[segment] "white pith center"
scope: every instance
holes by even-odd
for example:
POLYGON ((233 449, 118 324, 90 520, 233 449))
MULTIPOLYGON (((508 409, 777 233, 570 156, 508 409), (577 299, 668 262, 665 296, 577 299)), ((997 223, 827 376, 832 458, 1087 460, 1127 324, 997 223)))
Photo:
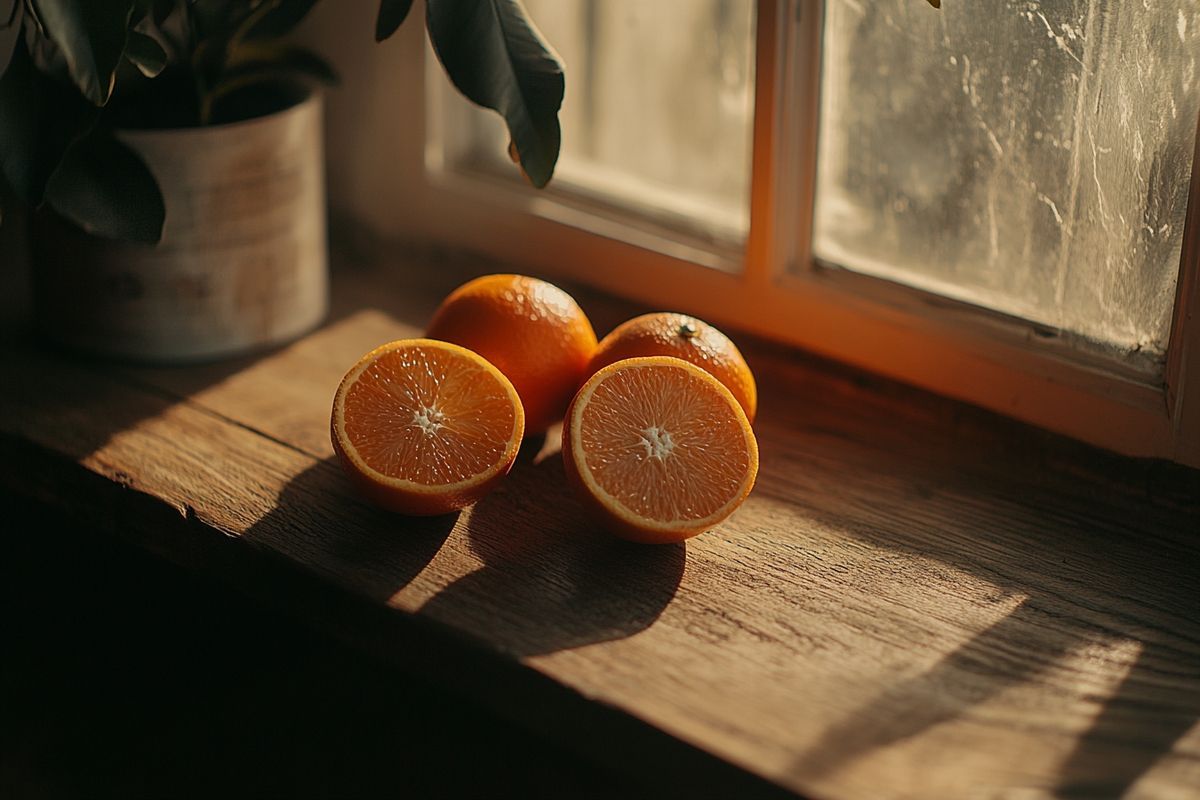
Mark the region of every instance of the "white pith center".
POLYGON ((675 446, 674 442, 670 433, 664 429, 656 426, 650 426, 642 431, 640 443, 645 449, 647 457, 653 458, 664 461, 669 457, 675 446))
POLYGON ((435 435, 444 425, 445 414, 435 407, 424 406, 417 411, 414 411, 412 423, 428 436, 435 435))

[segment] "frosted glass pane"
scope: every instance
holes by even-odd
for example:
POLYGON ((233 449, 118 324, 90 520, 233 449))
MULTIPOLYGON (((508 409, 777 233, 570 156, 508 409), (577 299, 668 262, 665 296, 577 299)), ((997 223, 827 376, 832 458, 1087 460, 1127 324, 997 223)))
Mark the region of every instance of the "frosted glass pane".
POLYGON ((1180 254, 1200 97, 1196 61, 1200 32, 1200 5, 1193 0, 946 0, 939 12, 916 0, 829 0, 826 17, 814 249, 819 258, 1063 329, 1145 365, 1160 361, 1167 345, 1180 254))
MULTIPOLYGON (((617 205, 631 207, 640 214, 662 214, 712 238, 736 243, 744 239, 749 223, 749 181, 754 89, 754 0, 525 0, 524 7, 565 63, 567 86, 561 114, 562 149, 553 187, 580 187, 617 205)), ((491 158, 503 153, 505 134, 495 119, 478 118, 473 156, 491 158)))

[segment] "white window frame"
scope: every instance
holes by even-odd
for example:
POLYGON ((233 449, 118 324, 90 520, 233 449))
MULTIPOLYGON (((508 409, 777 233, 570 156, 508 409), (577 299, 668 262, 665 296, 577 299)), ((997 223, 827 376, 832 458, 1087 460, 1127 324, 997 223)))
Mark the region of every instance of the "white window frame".
POLYGON ((446 81, 431 54, 407 46, 403 69, 416 71, 425 95, 422 180, 409 181, 404 200, 415 209, 406 233, 465 246, 530 271, 586 283, 655 307, 690 312, 717 324, 791 344, 1128 455, 1165 458, 1200 467, 1200 176, 1198 152, 1193 170, 1176 302, 1163 379, 1157 383, 1098 358, 1079 353, 1043 326, 879 279, 816 263, 811 250, 823 2, 819 0, 758 0, 750 231, 743 254, 721 250, 612 214, 591 201, 560 189, 540 193, 511 181, 455 171, 447 160, 446 81))

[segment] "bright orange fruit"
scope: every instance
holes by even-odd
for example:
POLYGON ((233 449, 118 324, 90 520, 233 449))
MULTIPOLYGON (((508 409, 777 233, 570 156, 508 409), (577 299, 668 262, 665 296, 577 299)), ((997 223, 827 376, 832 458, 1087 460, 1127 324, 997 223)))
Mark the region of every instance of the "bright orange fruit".
POLYGON ((608 365, 623 359, 648 356, 672 356, 689 362, 709 372, 729 389, 739 401, 750 422, 754 421, 757 404, 757 391, 754 377, 741 353, 729 338, 716 328, 694 317, 676 313, 661 312, 642 315, 627 321, 616 328, 600 341, 588 370, 589 375, 608 365))
POLYGON ((335 395, 331 418, 331 441, 348 475, 367 496, 382 507, 405 514, 430 515, 446 513, 468 505, 492 488, 512 467, 523 435, 524 415, 519 398, 510 381, 483 357, 456 345, 424 338, 393 341, 367 353, 345 376, 335 395))
POLYGON ((695 535, 726 519, 744 500, 754 485, 758 467, 758 445, 745 413, 733 394, 710 374, 681 359, 658 356, 623 360, 602 368, 585 383, 573 401, 565 419, 563 452, 567 475, 584 500, 618 536, 645 543, 677 542, 695 535))
POLYGON ((586 315, 568 294, 550 283, 522 275, 499 274, 480 277, 456 289, 442 302, 427 331, 428 337, 458 344, 482 355, 509 378, 523 402, 527 434, 540 433, 560 418, 581 383, 596 346, 596 336, 586 315))

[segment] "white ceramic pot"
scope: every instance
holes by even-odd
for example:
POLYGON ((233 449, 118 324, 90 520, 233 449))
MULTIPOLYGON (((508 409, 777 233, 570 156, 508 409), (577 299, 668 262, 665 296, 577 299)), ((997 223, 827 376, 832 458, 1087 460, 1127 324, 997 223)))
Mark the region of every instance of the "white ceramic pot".
POLYGON ((94 353, 144 361, 183 362, 207 360, 266 348, 298 337, 320 323, 328 308, 328 273, 322 133, 322 101, 316 92, 283 111, 241 122, 189 129, 121 131, 117 137, 139 153, 159 182, 167 212, 162 240, 156 247, 94 238, 55 218, 39 220, 33 233, 35 317, 44 334, 70 347, 94 353))

